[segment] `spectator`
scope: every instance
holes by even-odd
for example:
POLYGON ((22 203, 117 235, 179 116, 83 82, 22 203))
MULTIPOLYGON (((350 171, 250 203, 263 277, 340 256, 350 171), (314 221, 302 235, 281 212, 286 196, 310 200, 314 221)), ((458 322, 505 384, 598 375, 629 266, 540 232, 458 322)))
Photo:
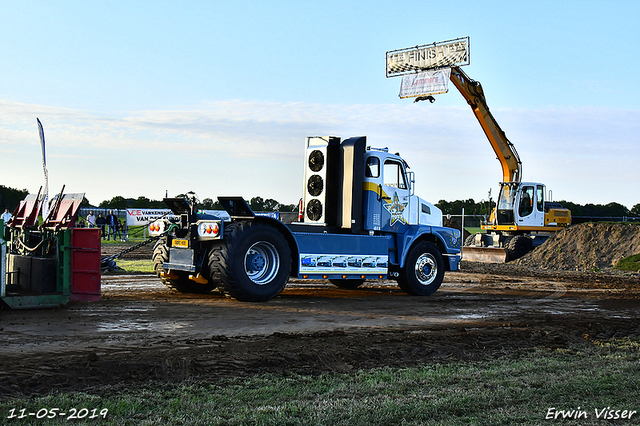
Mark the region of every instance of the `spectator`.
POLYGON ((106 218, 106 223, 108 227, 108 229, 107 240, 109 240, 112 236, 115 241, 116 236, 116 223, 119 219, 114 215, 112 210, 110 210, 109 213, 106 218))
POLYGON ((123 220, 121 225, 122 233, 122 237, 123 241, 128 241, 128 226, 126 220, 127 219, 123 220))
POLYGON ((9 209, 5 209, 3 214, 0 217, 3 220, 5 225, 7 224, 10 219, 11 219, 12 215, 8 210, 9 209))
POLYGON ((114 240, 116 240, 116 238, 121 239, 121 224, 120 220, 116 218, 115 223, 115 229, 114 236, 114 240))
POLYGON ((101 230, 101 238, 104 239, 105 239, 105 233, 106 223, 106 219, 102 216, 101 212, 96 220, 96 224, 101 230))
POLYGON ((88 225, 89 228, 95 228, 96 226, 96 218, 93 211, 90 211, 88 216, 86 218, 88 225))

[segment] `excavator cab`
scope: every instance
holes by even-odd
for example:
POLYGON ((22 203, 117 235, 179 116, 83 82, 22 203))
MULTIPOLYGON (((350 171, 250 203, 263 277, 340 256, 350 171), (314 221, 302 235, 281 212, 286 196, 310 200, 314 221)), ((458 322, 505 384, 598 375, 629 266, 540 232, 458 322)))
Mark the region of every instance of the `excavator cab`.
POLYGON ((515 215, 516 200, 518 195, 519 184, 516 182, 502 182, 497 204, 495 217, 498 225, 514 225, 516 220, 515 215))
POLYGON ((524 226, 543 226, 544 222, 545 186, 539 183, 523 182, 502 182, 496 208, 492 222, 497 225, 524 226))

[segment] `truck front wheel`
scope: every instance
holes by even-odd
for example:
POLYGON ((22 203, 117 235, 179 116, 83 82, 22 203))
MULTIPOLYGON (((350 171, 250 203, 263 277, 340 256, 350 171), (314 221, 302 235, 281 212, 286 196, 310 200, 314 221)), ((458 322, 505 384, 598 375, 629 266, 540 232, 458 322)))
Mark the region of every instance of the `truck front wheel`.
POLYGON ((420 242, 410 250, 404 265, 398 278, 398 284, 402 290, 411 295, 423 296, 427 296, 436 292, 442 283, 444 276, 444 265, 441 253, 435 245, 429 242, 420 242))
POLYGON ((211 252, 209 263, 210 271, 215 275, 219 274, 223 282, 219 287, 227 296, 243 301, 266 301, 278 295, 285 286, 289 276, 291 265, 291 254, 289 246, 283 235, 275 227, 265 224, 246 221, 248 222, 234 222, 226 228, 222 243, 217 249, 211 252))

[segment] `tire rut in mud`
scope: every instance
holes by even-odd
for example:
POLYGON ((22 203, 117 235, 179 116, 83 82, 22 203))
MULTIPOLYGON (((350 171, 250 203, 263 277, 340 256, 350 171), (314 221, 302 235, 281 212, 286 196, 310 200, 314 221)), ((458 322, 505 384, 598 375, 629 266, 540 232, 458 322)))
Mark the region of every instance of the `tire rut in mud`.
POLYGON ((561 349, 579 349, 594 344, 592 339, 601 340, 615 337, 640 336, 640 330, 635 319, 584 319, 568 320, 559 325, 533 318, 528 322, 524 317, 521 323, 494 324, 480 328, 450 328, 436 327, 393 330, 358 331, 325 331, 301 334, 274 333, 263 337, 237 337, 215 336, 205 339, 164 340, 150 343, 148 347, 112 349, 103 352, 99 348, 83 351, 46 354, 28 357, 3 358, 4 367, 0 375, 0 400, 15 397, 44 395, 52 391, 84 391, 98 394, 133 388, 151 383, 177 383, 185 381, 211 381, 267 373, 282 375, 294 373, 309 375, 385 367, 397 367, 522 356, 538 348, 561 349))

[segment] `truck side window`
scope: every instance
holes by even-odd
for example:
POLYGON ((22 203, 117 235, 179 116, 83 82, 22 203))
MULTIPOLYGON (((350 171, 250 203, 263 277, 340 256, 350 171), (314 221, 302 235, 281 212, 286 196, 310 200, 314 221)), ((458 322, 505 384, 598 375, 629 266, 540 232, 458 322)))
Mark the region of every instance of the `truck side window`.
POLYGON ((385 161, 384 166, 384 185, 401 189, 407 189, 406 181, 403 170, 399 162, 392 161, 385 161))
POLYGON ((544 187, 540 185, 539 184, 536 188, 537 204, 537 211, 542 212, 544 209, 544 187))
POLYGON ((378 178, 380 175, 380 161, 378 157, 372 157, 374 156, 367 158, 367 162, 365 170, 365 176, 371 178, 378 178))

